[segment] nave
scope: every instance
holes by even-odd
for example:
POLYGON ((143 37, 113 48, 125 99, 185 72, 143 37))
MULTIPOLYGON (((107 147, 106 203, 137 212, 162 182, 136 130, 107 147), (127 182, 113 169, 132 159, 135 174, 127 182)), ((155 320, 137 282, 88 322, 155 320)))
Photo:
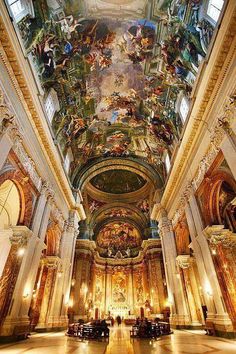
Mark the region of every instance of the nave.
POLYGON ((216 353, 221 354, 236 353, 236 341, 213 337, 206 336, 204 331, 175 330, 172 335, 162 337, 158 340, 148 340, 130 339, 130 327, 126 327, 121 324, 121 327, 115 326, 110 331, 110 337, 109 342, 101 341, 81 341, 74 338, 70 338, 65 336, 64 332, 32 334, 30 338, 26 341, 22 341, 14 344, 6 344, 0 346, 0 353, 9 354, 63 354, 149 354, 167 354, 171 353, 178 354, 185 354, 192 353, 197 354, 216 353))

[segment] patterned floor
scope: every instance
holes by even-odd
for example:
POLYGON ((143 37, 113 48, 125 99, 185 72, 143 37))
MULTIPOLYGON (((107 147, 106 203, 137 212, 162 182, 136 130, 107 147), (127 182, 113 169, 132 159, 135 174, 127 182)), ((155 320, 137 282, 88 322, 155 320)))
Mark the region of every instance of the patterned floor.
POLYGON ((36 334, 31 336, 30 339, 13 344, 0 345, 0 353, 9 354, 97 354, 168 354, 172 353, 177 354, 197 354, 214 353, 221 354, 236 353, 236 341, 232 341, 213 337, 206 336, 203 332, 199 331, 195 332, 191 331, 175 331, 172 335, 163 337, 156 341, 150 340, 146 340, 130 339, 129 334, 129 328, 121 326, 120 328, 116 327, 111 329, 110 338, 109 342, 84 341, 82 342, 76 339, 66 337, 63 332, 54 333, 36 334))

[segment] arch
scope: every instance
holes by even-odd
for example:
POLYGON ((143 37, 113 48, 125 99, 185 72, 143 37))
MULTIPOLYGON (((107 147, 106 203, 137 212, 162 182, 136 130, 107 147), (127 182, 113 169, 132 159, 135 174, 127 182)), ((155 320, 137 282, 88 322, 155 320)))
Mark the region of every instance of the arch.
POLYGON ((134 159, 128 158, 124 159, 120 158, 112 158, 108 158, 104 161, 105 160, 97 160, 93 163, 86 167, 76 171, 73 177, 73 186, 82 190, 89 182, 93 177, 105 171, 115 169, 121 169, 128 170, 135 173, 139 175, 156 188, 163 188, 163 182, 159 173, 140 159, 134 159))
POLYGON ((2 227, 2 229, 6 228, 10 226, 16 226, 18 222, 20 214, 20 195, 18 190, 15 184, 12 180, 9 179, 5 181, 0 185, 0 230, 2 227))
POLYGON ((202 207, 203 215, 204 220, 206 225, 219 224, 223 224, 226 228, 230 227, 229 222, 225 214, 227 211, 227 207, 230 203, 236 196, 236 183, 232 176, 226 171, 219 169, 213 172, 210 176, 205 179, 204 187, 202 193, 200 197, 202 207), (229 191, 222 192, 225 187, 229 191), (223 204, 222 199, 225 199, 223 204), (229 195, 231 190, 231 196, 229 195))
POLYGON ((107 204, 106 204, 100 208, 96 211, 94 213, 90 219, 89 220, 92 227, 101 223, 105 223, 110 221, 112 216, 112 218, 113 218, 118 215, 111 216, 110 217, 109 212, 114 210, 117 209, 121 209, 126 210, 128 215, 121 217, 121 220, 125 218, 127 221, 127 217, 128 218, 132 220, 138 224, 140 229, 142 229, 142 227, 146 227, 148 221, 147 217, 143 214, 141 210, 139 209, 134 205, 124 203, 116 202, 111 203, 107 204))
POLYGON ((0 176, 0 186, 4 184, 3 183, 7 181, 11 181, 15 186, 16 187, 19 194, 20 208, 19 215, 17 223, 17 225, 24 225, 28 227, 30 226, 32 216, 33 208, 33 195, 31 192, 31 188, 28 177, 24 176, 22 172, 19 170, 12 170, 12 169, 2 173, 0 176))

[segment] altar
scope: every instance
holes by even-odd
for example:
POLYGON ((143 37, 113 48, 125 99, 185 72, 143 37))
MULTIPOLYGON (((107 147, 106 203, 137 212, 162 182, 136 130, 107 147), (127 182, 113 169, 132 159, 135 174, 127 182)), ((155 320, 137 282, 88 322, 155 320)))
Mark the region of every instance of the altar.
POLYGON ((130 313, 130 307, 126 304, 121 303, 119 304, 115 304, 110 306, 109 308, 109 312, 112 317, 115 318, 118 316, 119 316, 123 319, 128 317, 130 313))

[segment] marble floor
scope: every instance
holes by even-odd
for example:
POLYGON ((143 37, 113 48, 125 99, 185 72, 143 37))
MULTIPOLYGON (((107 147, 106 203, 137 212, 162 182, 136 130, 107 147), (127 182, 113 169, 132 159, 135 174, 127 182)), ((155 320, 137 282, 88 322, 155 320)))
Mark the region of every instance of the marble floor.
POLYGON ((28 340, 10 344, 0 345, 0 353, 9 354, 85 354, 167 354, 171 353, 178 354, 194 354, 217 353, 219 354, 236 353, 236 341, 229 340, 206 336, 203 332, 199 331, 195 332, 191 331, 180 331, 176 330, 172 335, 166 336, 161 338, 156 341, 150 340, 146 340, 130 339, 129 334, 129 328, 121 326, 122 327, 115 327, 111 329, 110 338, 109 342, 82 341, 72 338, 66 337, 63 332, 53 333, 33 334, 28 340))

